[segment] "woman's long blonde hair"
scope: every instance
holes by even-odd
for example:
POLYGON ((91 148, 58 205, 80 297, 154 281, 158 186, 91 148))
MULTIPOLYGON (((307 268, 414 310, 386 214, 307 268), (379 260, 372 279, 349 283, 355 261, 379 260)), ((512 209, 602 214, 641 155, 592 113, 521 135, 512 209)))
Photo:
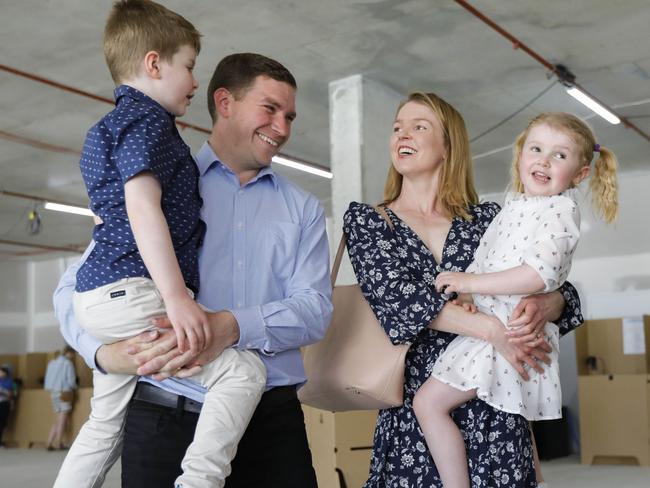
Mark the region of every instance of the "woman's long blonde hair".
MULTIPOLYGON (((474 186, 472 164, 469 140, 464 120, 458 111, 445 101, 433 93, 413 92, 398 106, 397 113, 407 102, 414 102, 422 104, 431 109, 441 123, 444 135, 447 157, 441 169, 437 198, 441 204, 445 213, 452 218, 460 217, 466 220, 471 220, 468 206, 478 204, 478 196, 474 186)), ((391 164, 384 189, 384 199, 383 204, 388 204, 397 199, 401 192, 403 178, 391 164)))
POLYGON ((519 161, 524 145, 529 133, 534 126, 541 124, 545 124, 554 129, 566 133, 579 148, 579 156, 582 166, 589 166, 594 156, 594 151, 598 155, 594 163, 594 169, 590 177, 590 190, 592 194, 592 203, 605 222, 610 223, 616 219, 618 214, 618 207, 617 160, 615 154, 608 149, 597 144, 592 130, 587 124, 572 114, 561 112, 544 112, 532 119, 524 131, 517 137, 513 149, 513 158, 511 170, 512 176, 512 187, 515 191, 523 193, 524 189, 519 172, 519 161))

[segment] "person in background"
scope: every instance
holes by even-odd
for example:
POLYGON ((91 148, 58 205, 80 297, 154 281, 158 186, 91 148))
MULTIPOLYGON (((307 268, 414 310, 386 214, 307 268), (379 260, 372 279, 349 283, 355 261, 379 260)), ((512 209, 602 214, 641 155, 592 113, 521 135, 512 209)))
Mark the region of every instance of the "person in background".
POLYGON ((7 365, 3 365, 0 369, 0 447, 4 447, 3 434, 8 422, 8 420, 16 394, 16 385, 12 378, 10 369, 7 365))
POLYGON ((48 436, 47 447, 47 451, 62 450, 69 448, 62 443, 68 418, 72 409, 73 397, 73 392, 77 387, 75 371, 73 362, 75 351, 70 346, 66 345, 59 355, 58 355, 48 363, 45 377, 44 388, 50 392, 52 404, 56 417, 48 436))

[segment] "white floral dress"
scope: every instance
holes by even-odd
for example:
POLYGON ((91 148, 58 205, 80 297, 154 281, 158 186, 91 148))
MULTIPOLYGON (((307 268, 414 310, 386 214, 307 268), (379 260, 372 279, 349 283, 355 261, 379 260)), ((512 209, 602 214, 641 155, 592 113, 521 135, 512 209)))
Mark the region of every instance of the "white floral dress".
MULTIPOLYGON (((554 291, 565 282, 571 267, 571 259, 579 238, 580 214, 571 190, 560 195, 540 197, 531 197, 518 193, 509 193, 504 206, 485 232, 467 272, 480 274, 500 271, 526 264, 536 270, 545 284, 544 292, 554 291)), ((549 356, 551 363, 541 374, 529 369, 530 381, 524 381, 505 358, 498 354, 492 345, 482 340, 469 337, 457 337, 437 360, 432 372, 433 377, 462 391, 477 389, 477 396, 499 410, 524 416, 529 420, 540 420, 560 418, 562 405, 558 363, 559 333, 557 325, 548 322, 544 329, 545 337, 553 349, 549 356)), ((522 295, 486 295, 474 294, 474 302, 480 312, 497 316, 505 325, 522 295)))

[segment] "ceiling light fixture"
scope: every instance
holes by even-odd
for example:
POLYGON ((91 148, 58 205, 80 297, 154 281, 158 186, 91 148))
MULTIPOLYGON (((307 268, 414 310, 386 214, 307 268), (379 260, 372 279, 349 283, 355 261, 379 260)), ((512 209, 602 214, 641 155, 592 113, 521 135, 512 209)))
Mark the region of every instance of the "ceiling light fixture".
POLYGON ((619 117, 596 100, 584 92, 575 82, 575 75, 565 66, 561 64, 556 64, 554 72, 559 80, 566 88, 567 93, 613 125, 619 124, 621 121, 619 117))
POLYGON ((324 169, 318 168, 314 166, 291 159, 284 156, 275 156, 271 159, 274 163, 309 173, 329 179, 333 179, 333 173, 324 169))
POLYGON ((612 124, 615 125, 621 122, 620 118, 576 87, 571 87, 566 90, 568 94, 589 108, 594 112, 612 124))
POLYGON ((44 207, 45 209, 55 211, 75 214, 93 217, 93 213, 87 208, 68 205, 50 202, 45 202, 44 207))

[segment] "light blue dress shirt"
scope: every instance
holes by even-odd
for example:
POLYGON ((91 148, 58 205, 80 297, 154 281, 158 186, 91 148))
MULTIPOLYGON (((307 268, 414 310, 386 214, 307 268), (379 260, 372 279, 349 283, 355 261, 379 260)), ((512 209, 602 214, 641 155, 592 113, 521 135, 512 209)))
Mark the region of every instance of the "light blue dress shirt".
MULTIPOLYGON (((200 177, 200 192, 203 202, 201 218, 208 225, 199 257, 200 289, 197 300, 211 310, 230 310, 238 321, 240 332, 239 348, 258 350, 267 370, 267 388, 304 383, 305 376, 299 348, 322 338, 329 323, 332 311, 329 272, 329 253, 323 208, 316 198, 267 168, 262 169, 251 181, 241 187, 237 175, 222 163, 206 141, 196 156, 200 177)), ((97 368, 94 355, 101 344, 80 328, 74 317, 72 302, 76 272, 92 247, 92 242, 80 262, 71 266, 62 277, 54 296, 55 311, 64 337, 69 344, 80 352, 90 367, 97 368)), ((204 389, 192 381, 172 378, 159 382, 146 378, 150 382, 170 391, 202 402, 204 389)))

